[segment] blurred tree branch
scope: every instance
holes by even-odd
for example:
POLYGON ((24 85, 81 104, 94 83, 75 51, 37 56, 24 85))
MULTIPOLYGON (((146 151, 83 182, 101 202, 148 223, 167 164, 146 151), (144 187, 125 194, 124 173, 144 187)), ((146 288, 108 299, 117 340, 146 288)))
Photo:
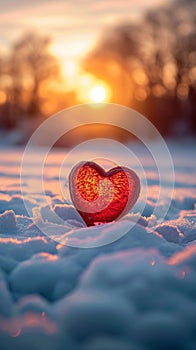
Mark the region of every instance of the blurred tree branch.
POLYGON ((21 105, 22 91, 26 92, 27 97, 26 110, 26 114, 34 116, 40 113, 41 98, 40 95, 40 87, 43 81, 54 79, 58 79, 59 75, 59 66, 56 58, 49 53, 48 49, 51 42, 50 38, 31 33, 27 34, 14 45, 10 58, 10 75, 12 79, 12 102, 17 105, 21 105))
POLYGON ((179 134, 188 127, 190 132, 192 131, 195 117, 195 102, 193 102, 193 97, 196 86, 196 2, 192 0, 178 0, 171 4, 148 12, 145 14, 140 23, 122 24, 107 31, 93 50, 86 58, 84 62, 84 66, 86 70, 100 78, 107 81, 113 88, 113 102, 124 104, 137 109, 149 117, 162 132, 169 133, 178 118, 179 134), (115 70, 115 63, 117 67, 115 70))

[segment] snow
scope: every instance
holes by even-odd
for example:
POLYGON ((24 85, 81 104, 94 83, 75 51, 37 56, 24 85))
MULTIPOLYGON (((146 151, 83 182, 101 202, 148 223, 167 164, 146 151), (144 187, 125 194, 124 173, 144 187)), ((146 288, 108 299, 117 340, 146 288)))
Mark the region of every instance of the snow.
MULTIPOLYGON (((137 144, 131 146, 133 152, 137 153, 146 174, 148 187, 141 195, 139 200, 131 212, 119 221, 88 229, 68 199, 64 200, 58 184, 59 179, 58 170, 64 159, 66 151, 61 149, 53 150, 47 159, 44 177, 45 199, 41 192, 32 193, 29 185, 39 180, 39 167, 38 150, 29 161, 29 168, 23 181, 23 196, 20 185, 20 167, 23 150, 19 148, 5 148, 0 150, 0 330, 0 349, 19 350, 38 350, 45 348, 52 350, 108 350, 181 349, 192 350, 196 348, 196 187, 195 177, 196 165, 195 159, 196 143, 192 141, 178 143, 173 141, 168 143, 173 158, 175 171, 175 187, 173 196, 169 198, 170 184, 166 176, 163 184, 164 196, 157 202, 159 179, 155 165, 137 144), (170 206, 165 218, 161 221, 161 216, 166 206, 170 206)), ((135 171, 139 170, 136 163, 132 165, 135 171)))
POLYGON ((17 222, 15 214, 13 210, 10 210, 6 211, 2 214, 0 214, 0 233, 6 233, 11 231, 16 231, 17 227, 17 222))

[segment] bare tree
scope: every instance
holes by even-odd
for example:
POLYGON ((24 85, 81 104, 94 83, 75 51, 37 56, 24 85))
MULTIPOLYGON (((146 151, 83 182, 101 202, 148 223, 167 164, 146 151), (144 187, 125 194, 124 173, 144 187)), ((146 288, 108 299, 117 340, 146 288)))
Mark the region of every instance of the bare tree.
POLYGON ((14 45, 10 58, 10 75, 12 79, 12 92, 11 101, 18 106, 23 106, 25 97, 26 101, 26 113, 29 115, 34 116, 40 113, 40 106, 42 102, 40 95, 40 89, 42 82, 53 79, 58 79, 59 75, 59 68, 57 60, 48 50, 51 40, 49 37, 41 36, 37 34, 29 33, 31 34, 27 34, 14 45))
POLYGON ((192 0, 179 0, 169 5, 149 11, 143 17, 140 23, 133 23, 123 24, 115 28, 111 28, 102 38, 95 48, 86 59, 84 65, 87 70, 97 76, 108 81, 116 92, 113 102, 115 102, 127 104, 139 110, 150 117, 157 126, 165 132, 169 132, 173 120, 177 119, 186 112, 188 116, 190 109, 190 104, 193 99, 188 97, 191 90, 191 97, 196 86, 194 75, 196 44, 196 3, 192 0), (116 79, 118 70, 112 69, 113 65, 117 64, 121 73, 121 77, 116 79), (125 103, 122 97, 121 90, 127 99, 125 103), (168 118, 164 118, 166 114, 168 118))

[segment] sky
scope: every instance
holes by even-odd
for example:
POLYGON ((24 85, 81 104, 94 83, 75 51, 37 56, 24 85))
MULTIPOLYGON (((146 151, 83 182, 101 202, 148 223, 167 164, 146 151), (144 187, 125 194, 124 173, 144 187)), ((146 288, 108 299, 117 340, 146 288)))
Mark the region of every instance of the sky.
POLYGON ((24 32, 35 30, 39 33, 44 34, 48 34, 53 38, 54 42, 52 50, 56 55, 62 59, 73 58, 77 59, 83 56, 95 43, 100 34, 109 27, 114 25, 119 22, 127 21, 139 18, 145 10, 153 7, 166 4, 173 0, 153 0, 149 1, 139 0, 70 0, 36 0, 32 1, 20 0, 0 0, 0 52, 6 51, 10 44, 20 37, 24 32))

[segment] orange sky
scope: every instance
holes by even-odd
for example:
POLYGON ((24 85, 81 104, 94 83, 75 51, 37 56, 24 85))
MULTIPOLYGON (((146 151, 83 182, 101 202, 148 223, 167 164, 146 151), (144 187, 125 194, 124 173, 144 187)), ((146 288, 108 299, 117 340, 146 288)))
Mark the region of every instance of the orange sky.
POLYGON ((145 10, 161 4, 165 4, 173 0, 153 0, 149 1, 139 0, 58 0, 35 0, 31 1, 23 0, 7 0, 5 1, 0 1, 0 52, 4 50, 15 40, 26 31, 35 30, 41 33, 51 35, 54 40, 53 51, 62 59, 79 58, 85 54, 93 45, 100 34, 109 27, 119 22, 128 21, 132 19, 137 19, 141 14, 145 10))
MULTIPOLYGON (((59 91, 71 90, 75 91, 79 101, 84 102, 109 102, 112 93, 111 88, 105 82, 97 80, 94 76, 88 74, 81 69, 80 60, 95 44, 97 40, 109 27, 113 27, 118 23, 128 22, 139 19, 144 11, 156 6, 165 5, 173 0, 83 0, 34 0, 30 1, 26 0, 0 0, 0 52, 6 52, 12 44, 26 32, 35 31, 42 35, 48 35, 52 37, 53 43, 50 48, 51 53, 55 54, 59 59, 63 78, 65 76, 65 83, 60 83, 58 87, 59 91)), ((5 98, 5 96, 0 96, 0 99, 5 98)))

